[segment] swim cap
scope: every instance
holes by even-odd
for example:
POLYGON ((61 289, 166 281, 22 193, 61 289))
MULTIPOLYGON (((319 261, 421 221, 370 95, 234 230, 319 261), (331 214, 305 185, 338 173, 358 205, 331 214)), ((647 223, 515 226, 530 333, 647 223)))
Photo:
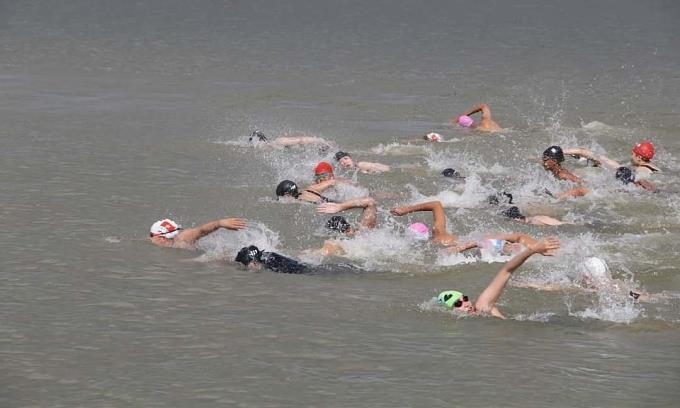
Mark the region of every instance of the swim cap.
POLYGON ((555 160, 559 163, 562 163, 564 160, 564 156, 563 152, 562 147, 554 145, 556 146, 551 146, 544 151, 542 156, 543 160, 548 160, 550 159, 555 160))
POLYGON ((336 161, 340 161, 343 157, 351 157, 350 154, 342 151, 339 151, 335 153, 335 159, 336 161))
POLYGON ((527 217, 523 216, 517 206, 513 206, 503 211, 502 210, 502 215, 503 215, 508 218, 513 219, 519 219, 523 220, 527 217))
POLYGON ((349 230, 351 226, 343 216, 332 216, 327 222, 325 226, 329 230, 338 232, 345 233, 349 230))
POLYGON ((474 124, 474 120, 470 117, 466 115, 460 115, 458 119, 458 124, 461 126, 465 127, 469 127, 473 125, 474 124))
POLYGON ((460 173, 456 172, 457 171, 452 168, 445 168, 441 173, 444 177, 455 178, 461 178, 460 173))
POLYGON ((326 162, 319 162, 315 168, 314 171, 316 176, 317 175, 325 173, 332 174, 333 174, 333 169, 332 165, 326 162))
POLYGON ((431 132, 431 133, 426 134, 424 138, 429 141, 434 142, 442 142, 443 140, 443 136, 437 133, 431 132))
POLYGON ((636 144, 632 150, 632 152, 636 154, 645 160, 649 161, 654 157, 655 151, 653 144, 650 142, 645 140, 640 142, 636 144))
POLYGON ((449 308, 453 308, 453 304, 464 295, 460 292, 451 290, 441 292, 438 296, 437 299, 438 304, 443 305, 449 308))
POLYGON ((620 180, 625 184, 627 184, 631 182, 634 182, 634 176, 632 171, 630 168, 622 166, 618 168, 615 175, 616 179, 620 180))
POLYGON ((414 223, 413 223, 408 226, 408 230, 412 232, 418 240, 428 240, 429 238, 429 229, 425 224, 418 222, 414 223))
POLYGON ((252 142, 255 138, 259 141, 266 142, 268 141, 266 137, 263 132, 259 131, 260 130, 254 130, 249 138, 249 142, 252 142))
POLYGON ((601 283, 604 283, 609 280, 608 268, 606 262, 600 258, 596 257, 587 257, 583 263, 585 270, 590 276, 591 279, 596 280, 601 283))
POLYGON ((246 266, 254 260, 260 261, 262 253, 256 246, 252 245, 248 247, 243 247, 237 254, 235 261, 241 263, 246 266))
POLYGON ((301 194, 298 189, 297 185, 292 181, 288 180, 284 180, 277 185, 276 192, 276 196, 284 196, 289 195, 296 198, 301 194))
POLYGON ((489 204, 493 205, 497 205, 502 201, 507 203, 508 204, 513 204, 513 196, 510 192, 503 191, 502 193, 498 193, 490 195, 487 198, 489 204))
POLYGON ((150 231, 150 236, 153 237, 158 236, 162 236, 169 239, 176 237, 181 229, 181 226, 171 220, 166 218, 162 220, 157 221, 151 226, 150 231))

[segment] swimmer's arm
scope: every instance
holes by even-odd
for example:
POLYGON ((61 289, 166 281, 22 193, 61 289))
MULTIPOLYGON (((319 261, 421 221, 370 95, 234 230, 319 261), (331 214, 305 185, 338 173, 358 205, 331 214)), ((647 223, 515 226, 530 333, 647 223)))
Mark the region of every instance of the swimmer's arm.
POLYGON ((356 165, 359 170, 364 173, 370 173, 385 172, 390 171, 390 167, 387 165, 379 163, 367 162, 357 162, 356 165))
POLYGON ((476 113, 481 112, 482 114, 482 120, 486 119, 490 120, 491 118, 491 113, 489 108, 487 104, 483 103, 481 104, 473 107, 467 111, 462 114, 464 116, 470 116, 476 113))
POLYGON ((534 216, 528 216, 526 219, 528 224, 536 225, 553 226, 557 226, 571 223, 561 221, 555 218, 549 216, 543 215, 536 215, 534 216))
POLYGON ((557 172, 556 177, 559 179, 573 182, 577 183, 581 183, 582 182, 581 178, 569 171, 564 169, 562 169, 557 172))
POLYGON ((463 252, 467 250, 473 249, 478 247, 477 243, 473 241, 469 241, 461 244, 456 243, 455 245, 449 246, 446 248, 446 252, 454 254, 463 252))
POLYGON ((485 237, 488 239, 498 239, 503 240, 514 243, 519 243, 527 247, 535 244, 539 241, 526 234, 520 233, 502 233, 500 234, 492 234, 485 237))
POLYGON ((539 241, 505 263, 501 269, 475 302, 475 306, 478 311, 491 314, 496 316, 495 312, 500 314, 496 308, 496 303, 498 299, 503 292, 514 271, 518 269, 525 261, 533 255, 539 253, 546 256, 552 255, 560 246, 560 241, 556 238, 552 237, 545 240, 539 241))
POLYGON ((335 185, 337 180, 333 179, 329 179, 331 180, 326 180, 312 185, 308 187, 307 188, 307 189, 315 192, 320 194, 326 190, 330 187, 335 185))
POLYGON ((434 219, 433 223, 432 232, 433 238, 434 240, 447 238, 448 233, 446 230, 446 216, 442 205, 440 201, 431 201, 412 205, 396 207, 390 210, 391 214, 400 216, 415 212, 431 211, 434 219))
POLYGON ((567 190, 556 195, 555 197, 560 200, 565 200, 571 198, 579 197, 584 196, 589 193, 589 191, 586 187, 580 186, 569 190, 567 190))
POLYGON ((276 138, 273 142, 279 145, 284 147, 288 147, 297 145, 301 145, 321 143, 327 143, 326 140, 318 137, 308 136, 300 136, 296 137, 280 137, 276 138))
POLYGON ((641 179, 643 180, 637 180, 633 182, 640 187, 641 187, 648 191, 652 192, 656 192, 657 190, 656 186, 654 184, 647 180, 641 179))
POLYGON ((192 245, 201 238, 211 233, 220 228, 223 228, 233 230, 238 230, 246 228, 246 222, 244 219, 236 218, 225 218, 206 223, 194 228, 183 229, 174 240, 186 244, 192 245))
POLYGON ((338 256, 343 255, 347 252, 338 244, 334 243, 330 241, 325 241, 324 245, 319 249, 319 253, 323 256, 332 256, 330 255, 338 256))
POLYGON ((354 208, 365 208, 371 206, 375 206, 375 200, 370 197, 365 197, 361 198, 352 199, 339 203, 322 203, 317 206, 317 213, 333 214, 344 211, 354 208))

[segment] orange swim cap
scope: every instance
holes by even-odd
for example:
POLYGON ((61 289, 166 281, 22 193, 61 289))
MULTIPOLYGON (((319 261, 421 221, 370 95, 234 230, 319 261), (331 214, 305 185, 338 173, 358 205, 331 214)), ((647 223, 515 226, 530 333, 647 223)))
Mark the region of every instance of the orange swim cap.
POLYGON ((319 162, 315 168, 314 173, 315 171, 315 175, 323 174, 324 173, 333 174, 333 168, 330 163, 324 162, 319 162))
POLYGON ((650 142, 645 140, 640 142, 633 147, 632 152, 643 158, 644 160, 649 161, 654 157, 655 151, 653 144, 650 142))

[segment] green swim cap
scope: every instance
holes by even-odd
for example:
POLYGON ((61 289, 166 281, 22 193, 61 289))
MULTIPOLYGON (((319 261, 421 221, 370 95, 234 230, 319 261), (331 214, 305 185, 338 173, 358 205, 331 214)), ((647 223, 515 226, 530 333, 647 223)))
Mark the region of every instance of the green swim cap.
POLYGON ((464 295, 460 292, 451 290, 441 292, 438 296, 437 299, 438 304, 445 305, 449 308, 453 308, 453 304, 464 295))

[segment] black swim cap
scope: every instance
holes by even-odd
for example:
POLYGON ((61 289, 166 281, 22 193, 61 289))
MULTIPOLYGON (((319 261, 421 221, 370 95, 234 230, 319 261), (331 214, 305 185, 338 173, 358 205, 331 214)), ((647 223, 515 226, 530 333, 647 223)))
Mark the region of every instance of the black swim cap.
POLYGON ((636 181, 635 180, 632 170, 630 168, 622 166, 618 168, 615 175, 616 179, 620 180, 625 184, 632 182, 636 181))
POLYGON ((489 204, 493 205, 497 205, 502 201, 508 204, 513 204, 513 196, 510 192, 503 191, 502 193, 498 193, 491 195, 489 195, 487 199, 489 204))
POLYGON ((563 151, 561 147, 554 145, 556 146, 551 146, 544 151, 542 156, 544 161, 545 160, 549 160, 550 159, 555 160, 559 163, 562 163, 564 160, 564 155, 563 151))
POLYGON ((350 154, 342 151, 339 151, 335 153, 335 157, 336 161, 338 161, 342 159, 344 157, 351 157, 350 154))
POLYGON ((289 195, 296 198, 301 194, 298 189, 297 185, 292 181, 288 180, 284 180, 277 185, 276 192, 276 196, 284 196, 289 195))
POLYGON ((235 259, 235 262, 239 262, 246 266, 254 260, 260 261, 262 253, 256 246, 252 245, 248 247, 243 247, 238 253, 235 259))
POLYGON ((341 216, 333 216, 328 220, 326 224, 326 228, 332 231, 338 231, 336 232, 346 233, 351 227, 345 218, 341 216))
POLYGON ((517 206, 513 206, 502 212, 503 215, 509 218, 514 219, 520 219, 524 220, 526 217, 522 215, 518 207, 517 206))
POLYGON ((460 174, 455 170, 452 168, 445 168, 441 173, 444 177, 448 177, 452 178, 456 177, 460 177, 460 174))
POLYGON ((249 138, 249 142, 252 142, 254 138, 257 138, 258 141, 266 142, 268 141, 265 135, 262 131, 256 130, 255 131, 254 130, 249 138))

